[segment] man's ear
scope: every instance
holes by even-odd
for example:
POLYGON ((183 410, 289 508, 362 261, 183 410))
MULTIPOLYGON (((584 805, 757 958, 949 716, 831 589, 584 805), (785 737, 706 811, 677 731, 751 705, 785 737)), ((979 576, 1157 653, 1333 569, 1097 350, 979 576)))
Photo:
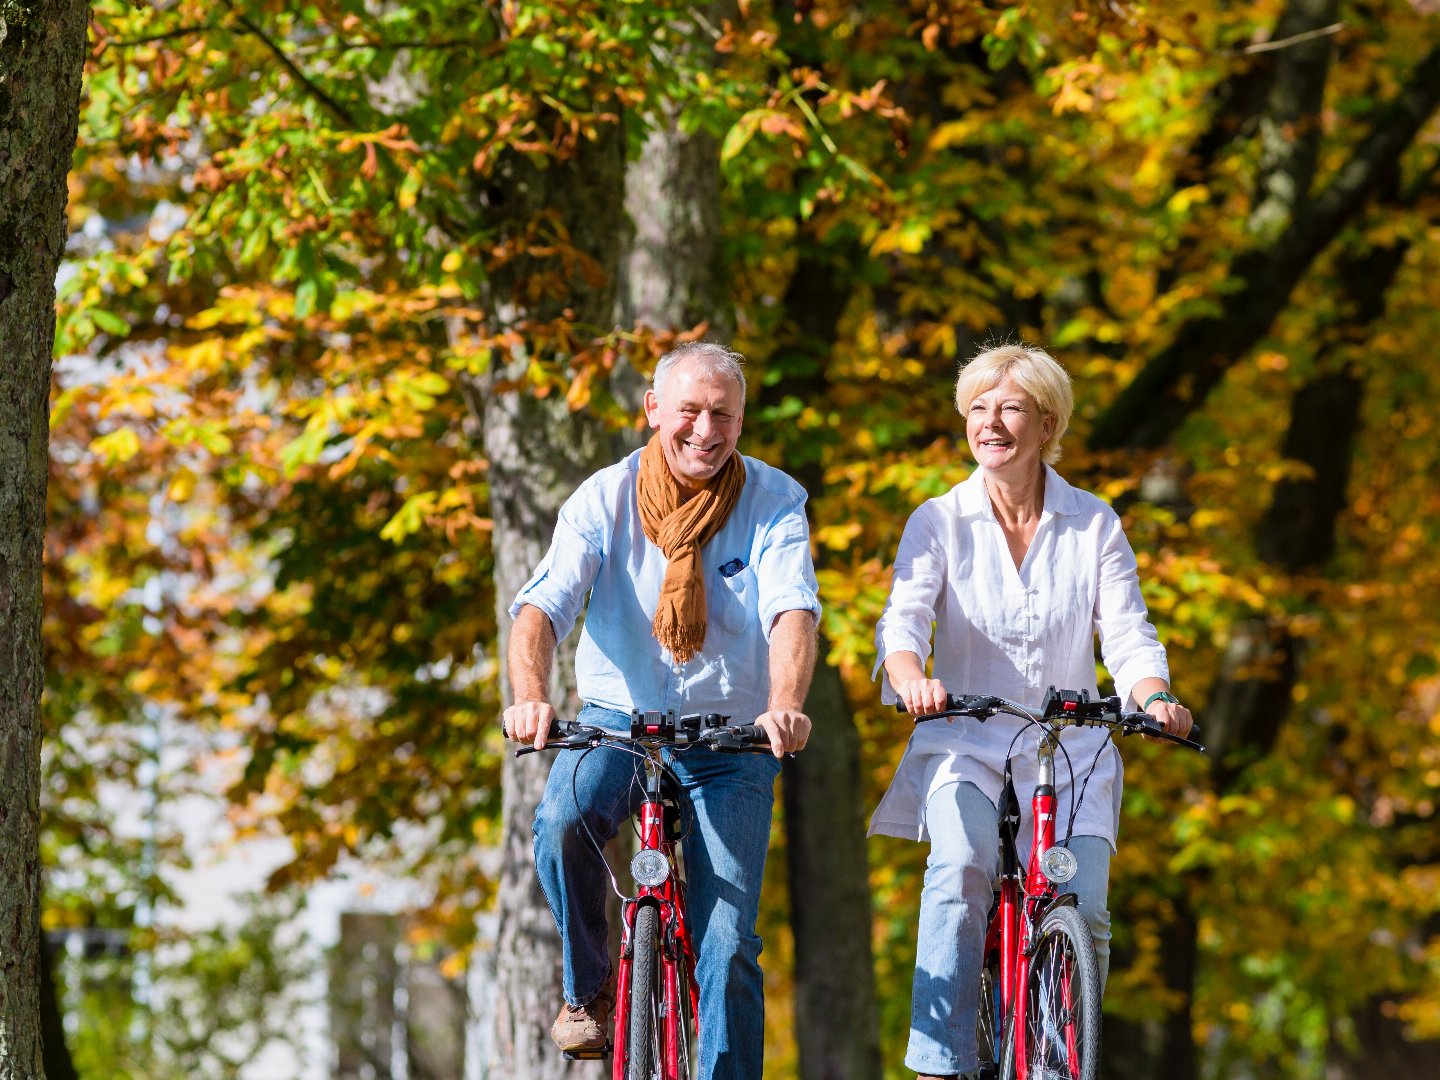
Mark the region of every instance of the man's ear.
POLYGON ((652 387, 651 388, 646 390, 644 398, 644 409, 648 425, 652 428, 658 428, 658 420, 656 416, 659 406, 659 401, 652 387))

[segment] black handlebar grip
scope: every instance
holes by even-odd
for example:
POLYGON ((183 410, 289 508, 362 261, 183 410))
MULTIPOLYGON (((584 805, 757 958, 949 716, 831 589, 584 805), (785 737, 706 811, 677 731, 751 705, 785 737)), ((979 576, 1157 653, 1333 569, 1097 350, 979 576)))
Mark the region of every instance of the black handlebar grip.
MULTIPOLYGON (((964 698, 956 695, 947 695, 946 702, 940 709, 934 710, 928 710, 925 712, 941 712, 955 709, 963 707, 964 698)), ((895 704, 895 711, 902 714, 909 714, 909 710, 903 701, 895 704)))
MULTIPOLYGON (((574 733, 581 726, 575 721, 563 721, 557 717, 553 717, 547 737, 547 745, 560 742, 574 733)), ((528 745, 515 750, 513 756, 517 758, 529 754, 538 752, 536 747, 528 745)), ((508 729, 505 736, 509 738, 508 729)), ((503 719, 502 722, 502 730, 504 730, 503 719)))

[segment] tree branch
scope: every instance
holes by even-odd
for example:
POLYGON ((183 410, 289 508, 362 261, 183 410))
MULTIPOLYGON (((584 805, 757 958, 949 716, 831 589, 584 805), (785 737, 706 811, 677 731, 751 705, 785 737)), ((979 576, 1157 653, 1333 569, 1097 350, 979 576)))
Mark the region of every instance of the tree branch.
POLYGON ((1297 212, 1274 246, 1256 245, 1234 261, 1231 276, 1244 285, 1223 297, 1220 315, 1198 318, 1183 325, 1172 344, 1154 357, 1097 422, 1088 443, 1094 449, 1153 448, 1163 445, 1224 375, 1268 331, 1303 274, 1378 187, 1397 169, 1400 157, 1440 102, 1440 45, 1416 67, 1405 89, 1381 114, 1321 195, 1297 212))
POLYGON ((1261 42, 1236 50, 1220 54, 1233 56, 1250 55, 1281 50, 1322 37, 1334 35, 1344 28, 1344 22, 1337 22, 1326 26, 1299 33, 1280 39, 1261 42))
POLYGON ((311 96, 347 128, 354 129, 359 126, 350 112, 315 82, 293 61, 279 44, 270 37, 237 8, 233 0, 222 0, 234 16, 237 22, 246 32, 259 39, 276 58, 282 66, 302 87, 311 96))
MULTIPOLYGON (((1333 54, 1332 42, 1314 37, 1303 45, 1288 50, 1279 59, 1259 126, 1261 161, 1256 183, 1257 198, 1249 220, 1250 231, 1258 237, 1275 236, 1291 221, 1298 208, 1305 204, 1314 178, 1321 141, 1320 113, 1333 54)), ((1321 24, 1334 17, 1339 0, 1292 0, 1280 27, 1321 24)))
POLYGON ((218 24, 212 23, 181 26, 171 30, 138 38, 116 39, 107 39, 104 43, 108 48, 129 48, 166 41, 199 33, 207 32, 218 28, 218 24))
MULTIPOLYGON (((1267 228, 1272 237, 1288 220, 1289 215, 1308 192, 1313 179, 1320 129, 1318 118, 1332 51, 1328 40, 1297 50, 1289 47, 1316 40, 1335 13, 1335 0, 1291 0, 1274 28, 1275 40, 1288 43, 1285 55, 1269 55, 1238 66, 1236 71, 1210 91, 1216 106, 1210 123, 1194 144, 1175 176, 1175 190, 1203 184, 1212 189, 1202 206, 1214 206, 1217 195, 1207 182, 1209 170, 1227 145, 1258 130, 1262 141, 1263 158, 1251 228, 1267 228)), ((1157 276, 1157 291, 1166 292, 1202 257, 1203 230, 1185 239, 1157 276)))

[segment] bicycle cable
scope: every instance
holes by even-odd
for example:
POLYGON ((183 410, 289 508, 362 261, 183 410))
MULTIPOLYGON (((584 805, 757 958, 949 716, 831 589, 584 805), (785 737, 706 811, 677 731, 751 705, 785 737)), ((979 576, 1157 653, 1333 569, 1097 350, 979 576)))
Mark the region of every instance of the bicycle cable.
MULTIPOLYGON (((598 839, 591 827, 580 800, 578 792, 578 774, 585 758, 603 746, 608 746, 644 761, 648 760, 647 756, 618 741, 605 741, 595 746, 587 747, 581 754, 580 758, 571 774, 572 797, 583 831, 604 868, 612 889, 616 896, 623 901, 625 897, 619 886, 615 873, 604 853, 604 845, 598 839)), ((627 791, 627 803, 629 793, 634 789, 638 772, 633 771, 627 791)))
POLYGON ((578 775, 585 758, 606 743, 586 748, 581 752, 580 757, 571 773, 572 799, 576 808, 582 829, 604 868, 611 885, 612 891, 623 898, 618 886, 618 882, 608 860, 604 857, 604 846, 599 842, 592 829, 579 799, 578 788, 578 775))
POLYGON ((1067 842, 1074 833, 1075 825, 1088 785, 1096 770, 1100 759, 1107 748, 1115 748, 1113 743, 1107 731, 1107 736, 1097 751, 1081 785, 1077 797, 1073 800, 1067 826, 1067 842))
MULTIPOLYGON (((608 746, 646 763, 652 762, 679 787, 680 783, 678 775, 661 759, 652 759, 649 754, 635 750, 622 739, 614 738, 585 749, 571 774, 572 799, 577 810, 581 826, 605 870, 613 892, 622 902, 627 898, 620 888, 615 873, 604 853, 604 848, 591 828, 579 798, 578 789, 578 774, 585 758, 603 746, 608 746)), ((632 770, 627 796, 635 790, 640 776, 639 770, 632 770)), ((689 831, 687 824, 679 838, 682 843, 689 831)), ((632 824, 632 830, 638 839, 638 827, 632 824)), ((684 807, 680 806, 683 823, 684 819, 684 807)), ((633 812, 627 816, 634 822, 633 812)))
MULTIPOLYGON (((1016 733, 1007 749, 1007 761, 1013 756, 1016 745, 1030 725, 1040 729, 1042 738, 1049 733, 1049 728, 1039 720, 1027 714, 1021 717, 1026 722, 1016 733)), ((1064 758, 1069 776, 1069 790, 1075 790, 1075 772, 1072 760, 1064 744, 1056 733, 1055 744, 1064 758)), ((1072 836, 1078 808, 1078 800, 1073 800, 1070 814, 1067 823, 1067 834, 1063 840, 1057 841, 1057 845, 1067 843, 1072 836)), ((1083 799, 1083 792, 1095 767, 1093 763, 1081 787, 1080 795, 1083 799)))

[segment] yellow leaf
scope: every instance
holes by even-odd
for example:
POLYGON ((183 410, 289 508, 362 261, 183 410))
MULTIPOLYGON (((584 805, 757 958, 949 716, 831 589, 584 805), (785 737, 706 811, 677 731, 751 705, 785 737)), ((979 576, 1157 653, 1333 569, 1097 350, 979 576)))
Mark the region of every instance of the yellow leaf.
POLYGON ((90 445, 91 451, 103 460, 108 467, 131 460, 140 451, 140 440, 135 431, 127 426, 93 439, 90 445))
POLYGON ((196 486, 197 478, 193 471, 188 468, 182 467, 172 478, 167 490, 167 494, 170 500, 176 503, 183 503, 188 501, 193 494, 196 486))

